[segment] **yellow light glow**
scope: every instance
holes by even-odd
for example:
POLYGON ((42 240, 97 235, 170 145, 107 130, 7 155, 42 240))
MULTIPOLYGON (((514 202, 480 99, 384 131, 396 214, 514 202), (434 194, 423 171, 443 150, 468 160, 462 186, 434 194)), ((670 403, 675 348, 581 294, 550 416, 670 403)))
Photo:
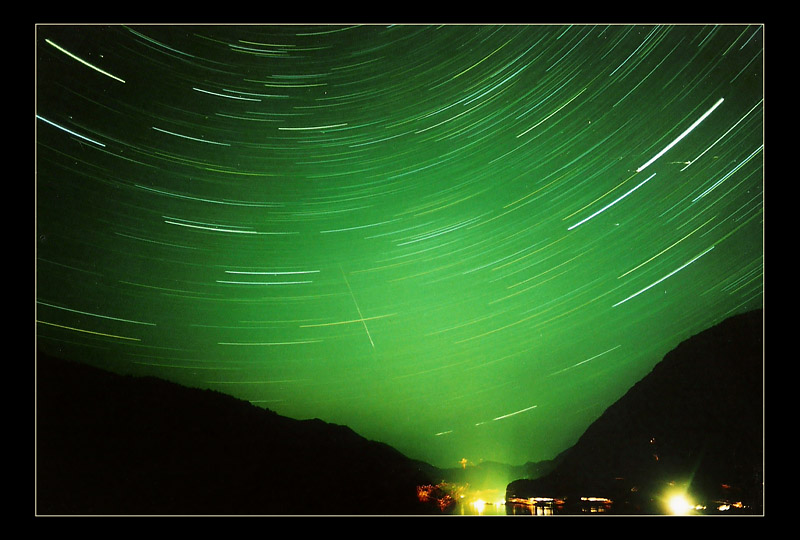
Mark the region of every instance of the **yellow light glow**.
POLYGON ((694 507, 694 505, 688 501, 684 495, 675 495, 669 499, 668 505, 671 513, 675 515, 684 515, 689 513, 694 507))
POLYGON ((479 499, 474 501, 473 500, 472 504, 476 511, 481 515, 484 511, 486 506, 486 502, 481 499, 479 499))

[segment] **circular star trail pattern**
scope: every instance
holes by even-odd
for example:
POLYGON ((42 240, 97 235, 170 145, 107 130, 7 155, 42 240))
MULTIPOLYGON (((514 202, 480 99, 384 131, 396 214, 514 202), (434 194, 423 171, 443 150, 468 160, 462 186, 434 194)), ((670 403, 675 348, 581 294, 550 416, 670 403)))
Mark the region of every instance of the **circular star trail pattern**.
POLYGON ((36 333, 38 349, 124 373, 145 374, 226 393, 297 419, 320 417, 441 467, 490 459, 514 464, 551 458, 574 443, 587 427, 681 341, 736 313, 763 306, 763 27, 759 25, 608 25, 98 26, 48 25, 37 27, 36 49, 36 333))

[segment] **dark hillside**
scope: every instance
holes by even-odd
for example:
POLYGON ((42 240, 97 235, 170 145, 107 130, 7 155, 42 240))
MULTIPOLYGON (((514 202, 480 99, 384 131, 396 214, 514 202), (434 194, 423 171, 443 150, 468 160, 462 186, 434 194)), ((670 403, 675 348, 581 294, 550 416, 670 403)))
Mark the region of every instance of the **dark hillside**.
POLYGON ((690 492, 705 500, 746 500, 752 513, 761 513, 763 465, 763 312, 759 310, 734 317, 685 341, 672 351, 644 378, 594 422, 551 474, 536 480, 512 482, 508 487, 508 496, 526 497, 547 494, 562 496, 603 496, 625 502, 627 512, 651 512, 661 504, 659 498, 668 487, 688 486, 690 492))
POLYGON ((324 423, 320 420, 296 421, 217 392, 187 388, 158 379, 120 376, 91 367, 39 355, 37 361, 36 512, 40 515, 116 515, 369 514, 414 514, 428 512, 416 500, 416 485, 428 483, 427 465, 410 460, 386 444, 365 440, 347 427, 324 423))

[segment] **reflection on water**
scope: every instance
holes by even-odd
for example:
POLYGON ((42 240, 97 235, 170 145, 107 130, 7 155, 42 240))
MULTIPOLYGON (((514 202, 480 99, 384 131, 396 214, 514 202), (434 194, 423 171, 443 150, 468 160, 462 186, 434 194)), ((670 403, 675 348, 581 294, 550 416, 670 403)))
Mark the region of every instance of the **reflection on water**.
POLYGON ((508 515, 523 516, 545 516, 579 514, 600 514, 607 513, 610 509, 610 500, 592 500, 584 499, 579 506, 566 510, 562 500, 539 501, 527 503, 500 502, 488 503, 479 499, 470 501, 462 500, 457 504, 452 512, 453 515, 471 515, 494 516, 508 515))
POLYGON ((545 506, 537 505, 505 504, 506 514, 511 515, 554 515, 557 513, 552 505, 545 506))
POLYGON ((557 513, 552 506, 512 504, 492 503, 482 503, 475 501, 471 502, 459 502, 452 514, 457 515, 505 516, 508 515, 556 515, 557 513))
POLYGON ((456 515, 481 515, 485 516, 506 515, 506 508, 505 504, 499 503, 491 503, 478 500, 474 500, 470 502, 461 501, 457 504, 453 514, 456 515))
POLYGON ((492 488, 476 489, 467 485, 443 484, 418 486, 417 493, 419 500, 436 506, 442 514, 469 516, 501 516, 505 515, 538 516, 587 514, 606 514, 612 512, 613 501, 609 498, 593 496, 585 496, 570 498, 539 496, 523 498, 512 496, 506 500, 504 488, 492 488))

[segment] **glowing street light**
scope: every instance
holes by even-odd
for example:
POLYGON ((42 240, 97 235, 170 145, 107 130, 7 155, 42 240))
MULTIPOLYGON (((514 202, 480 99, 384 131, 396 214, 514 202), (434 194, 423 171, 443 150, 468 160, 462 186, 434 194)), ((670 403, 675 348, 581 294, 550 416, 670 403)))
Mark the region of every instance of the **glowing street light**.
POLYGON ((684 495, 679 494, 671 497, 668 502, 668 506, 670 511, 673 515, 685 515, 689 513, 695 507, 688 500, 684 495))
POLYGON ((701 504, 696 504, 690 501, 685 494, 680 493, 674 495, 668 499, 667 504, 670 513, 674 515, 687 515, 695 511, 699 511, 701 512, 707 508, 701 504))

